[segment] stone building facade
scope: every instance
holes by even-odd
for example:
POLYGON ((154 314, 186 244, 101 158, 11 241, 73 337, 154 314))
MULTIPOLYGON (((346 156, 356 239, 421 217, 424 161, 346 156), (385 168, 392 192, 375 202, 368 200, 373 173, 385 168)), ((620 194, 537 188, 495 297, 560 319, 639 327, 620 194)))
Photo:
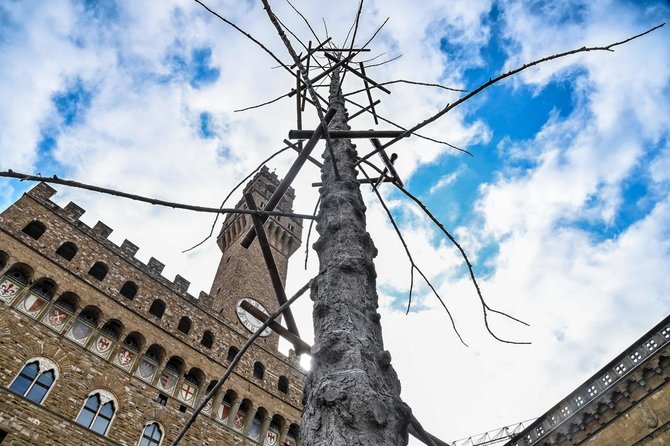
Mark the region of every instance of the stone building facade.
MULTIPOLYGON (((223 255, 210 294, 202 292, 197 298, 187 293, 189 282, 178 275, 171 281, 160 275, 164 265, 152 257, 146 265, 134 257, 138 247, 126 239, 119 247, 107 239, 112 230, 101 221, 91 228, 79 219, 85 211, 73 202, 62 208, 50 200, 56 191, 42 182, 0 214, 0 439, 1 445, 169 445, 208 391, 249 336, 255 320, 238 307, 240 299, 250 299, 267 312, 278 306, 256 241, 247 251, 238 243, 250 226, 249 216, 237 215, 227 217, 217 240, 223 255)), ((277 350, 277 334, 267 332, 248 352, 181 442, 185 445, 299 445, 299 422, 305 373, 294 354, 287 357, 277 350)), ((299 247, 302 228, 300 220, 285 217, 269 219, 266 227, 280 274, 285 281, 288 258, 299 247)), ((245 188, 259 203, 267 201, 279 179, 263 168, 245 188)), ((291 211, 293 196, 291 189, 280 204, 282 210, 291 211)))
POLYGON ((670 446, 670 316, 668 316, 622 353, 548 411, 511 439, 505 446, 670 446))

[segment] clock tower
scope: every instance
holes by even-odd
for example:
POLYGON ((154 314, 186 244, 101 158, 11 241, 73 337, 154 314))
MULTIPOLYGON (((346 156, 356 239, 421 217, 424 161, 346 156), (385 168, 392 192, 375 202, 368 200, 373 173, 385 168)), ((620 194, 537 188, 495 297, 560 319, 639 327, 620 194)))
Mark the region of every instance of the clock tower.
MULTIPOLYGON (((230 324, 245 332, 255 331, 259 321, 238 306, 243 299, 248 301, 265 313, 272 313, 278 306, 276 295, 257 239, 247 249, 240 244, 252 225, 250 216, 243 214, 228 214, 217 239, 222 255, 210 292, 213 310, 218 313, 230 324)), ((288 217, 273 216, 268 219, 264 226, 281 280, 285 284, 289 257, 294 253, 301 244, 302 220, 288 217)), ((274 192, 279 182, 278 177, 264 166, 245 187, 244 194, 251 193, 258 207, 263 208, 274 192)), ((294 196, 293 188, 289 188, 276 209, 291 213, 294 196)), ((268 329, 261 335, 262 343, 276 350, 278 342, 278 335, 268 329)), ((247 208, 243 198, 236 207, 247 208)))

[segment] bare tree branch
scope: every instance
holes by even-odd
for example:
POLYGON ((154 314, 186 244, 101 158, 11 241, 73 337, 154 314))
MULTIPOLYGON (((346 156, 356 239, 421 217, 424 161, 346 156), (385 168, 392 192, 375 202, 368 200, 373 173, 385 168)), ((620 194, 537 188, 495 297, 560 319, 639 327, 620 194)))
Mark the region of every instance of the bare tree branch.
POLYGON ((295 301, 310 288, 313 278, 294 295, 283 304, 276 309, 268 318, 249 338, 232 360, 224 373, 214 386, 205 396, 172 443, 171 446, 177 446, 191 426, 195 421, 202 410, 227 380, 242 357, 264 330, 295 301))
MULTIPOLYGON (((267 163, 275 157, 292 147, 284 147, 274 153, 264 160, 251 172, 238 183, 228 194, 221 203, 220 208, 222 208, 227 201, 237 189, 239 189, 241 186, 267 163)), ((214 232, 220 214, 217 214, 214 220, 210 229, 210 233, 201 241, 193 246, 187 249, 182 251, 183 254, 194 249, 198 247, 204 243, 211 238, 214 232)))
MULTIPOLYGON (((512 341, 506 340, 499 337, 490 329, 488 321, 488 311, 499 314, 524 325, 529 326, 527 323, 504 312, 493 309, 488 305, 484 299, 478 282, 474 273, 473 267, 465 251, 457 241, 444 226, 419 199, 402 186, 394 182, 394 186, 418 205, 421 209, 444 234, 459 251, 468 269, 470 278, 475 288, 482 307, 485 326, 490 335, 497 340, 504 343, 515 344, 530 344, 530 342, 512 341)), ((360 160, 366 164, 383 174, 375 165, 366 160, 360 160)))
POLYGON ((394 61, 397 60, 403 56, 403 54, 399 54, 399 55, 381 62, 374 64, 372 64, 368 65, 368 69, 369 68, 380 66, 394 61))
MULTIPOLYGON (((324 119, 324 115, 320 107, 318 96, 312 85, 308 74, 288 39, 282 29, 275 14, 273 13, 268 0, 261 0, 271 22, 275 27, 281 39, 289 53, 293 59, 303 77, 303 81, 314 103, 317 104, 315 107, 319 119, 324 129, 324 133, 326 141, 326 146, 332 159, 334 160, 334 155, 332 151, 331 143, 328 130, 328 126, 324 119)), ((334 165, 334 171, 336 178, 339 178, 339 173, 335 164, 334 165)))
POLYGON ((402 134, 388 142, 378 149, 376 149, 362 157, 359 163, 363 160, 368 159, 379 151, 391 145, 435 121, 456 107, 493 85, 509 77, 517 74, 527 69, 545 62, 564 57, 580 53, 595 51, 608 51, 612 52, 614 47, 624 44, 650 33, 664 26, 665 22, 646 31, 621 41, 616 42, 605 46, 585 47, 551 55, 536 60, 521 66, 498 76, 481 85, 453 103, 446 105, 442 110, 407 130, 402 134))
MULTIPOLYGON (((377 187, 372 187, 373 190, 386 213, 402 245, 411 264, 410 275, 410 284, 408 302, 406 314, 408 314, 410 310, 414 280, 413 273, 415 269, 421 276, 437 298, 447 313, 452 325, 454 331, 463 345, 468 346, 464 341, 456 327, 455 322, 451 313, 441 297, 430 281, 416 264, 398 226, 397 225, 394 218, 379 191, 377 187)), ((359 165, 359 169, 368 180, 372 181, 363 168, 359 165)))
MULTIPOLYGON (((454 88, 445 86, 440 84, 419 82, 401 79, 397 80, 390 81, 378 83, 383 86, 398 83, 404 83, 414 85, 423 86, 434 87, 456 92, 467 92, 467 90, 459 89, 454 88)), ((357 94, 365 91, 367 89, 364 88, 356 90, 347 93, 343 95, 345 97, 357 94)))
POLYGON ((319 44, 321 44, 321 41, 309 22, 303 14, 292 4, 290 0, 286 0, 286 1, 290 6, 302 19, 305 22, 312 34, 316 39, 319 44))
POLYGON ((0 177, 13 178, 19 179, 22 181, 31 181, 57 184, 111 195, 148 203, 155 205, 206 213, 227 214, 250 214, 262 216, 282 216, 306 219, 313 219, 313 215, 303 214, 299 214, 277 211, 252 211, 247 209, 229 208, 215 208, 192 205, 151 198, 83 183, 75 181, 58 178, 57 176, 49 177, 36 176, 17 172, 10 170, 4 171, 0 171, 0 177))

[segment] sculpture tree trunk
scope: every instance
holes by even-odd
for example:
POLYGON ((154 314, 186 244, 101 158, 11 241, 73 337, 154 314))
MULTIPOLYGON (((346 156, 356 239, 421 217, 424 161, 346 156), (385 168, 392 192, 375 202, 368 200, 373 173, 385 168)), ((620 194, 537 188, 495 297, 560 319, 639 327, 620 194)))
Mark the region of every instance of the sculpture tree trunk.
MULTIPOLYGON (((390 363, 390 354, 384 350, 376 289, 376 275, 373 259, 378 253, 366 229, 365 206, 362 198, 355 168, 356 149, 349 139, 332 140, 333 151, 341 179, 336 179, 328 150, 325 151, 322 175, 321 204, 316 227, 320 237, 314 246, 319 258, 321 272, 311 289, 315 338, 311 368, 304 391, 303 402, 305 407, 302 419, 301 438, 303 446, 398 446, 407 444, 407 428, 410 410, 400 399, 400 383, 390 363)), ((344 102, 339 86, 339 73, 334 73, 331 82, 329 103, 337 112, 329 127, 332 130, 349 130, 344 102)))

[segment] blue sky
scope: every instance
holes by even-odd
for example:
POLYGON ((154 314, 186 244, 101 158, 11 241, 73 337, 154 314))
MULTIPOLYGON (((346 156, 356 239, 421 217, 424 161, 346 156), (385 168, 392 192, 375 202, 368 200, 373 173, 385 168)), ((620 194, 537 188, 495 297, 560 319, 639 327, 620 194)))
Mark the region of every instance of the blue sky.
MULTIPOLYGON (((387 187, 382 188, 418 263, 445 298, 471 348, 464 348, 448 328, 447 318, 428 288, 417 280, 413 312, 404 316, 410 268, 377 199, 366 190, 369 229, 380 252, 376 262, 385 338, 403 384, 403 396, 430 429, 447 441, 542 413, 669 312, 667 271, 670 266, 670 31, 667 27, 609 53, 591 53, 551 62, 493 87, 421 131, 469 150, 473 157, 413 137, 395 145, 399 171, 406 183, 459 239, 473 260, 484 291, 491 304, 532 323, 527 329, 494 318, 491 325, 504 337, 533 341, 532 347, 510 347, 494 343, 482 328, 480 310, 458 254, 415 206, 387 187), (443 370, 450 375, 437 386, 422 373, 426 370, 443 370), (449 408, 436 401, 482 401, 449 408), (446 427, 444 417, 459 419, 446 427), (417 346, 415 339, 435 340, 417 346)), ((235 183, 282 144, 288 130, 295 126, 294 103, 287 99, 261 109, 237 114, 234 110, 279 96, 293 87, 293 81, 260 49, 188 0, 91 2, 58 0, 36 8, 33 2, 0 3, 0 168, 64 177, 172 200, 215 206, 235 183)), ((358 41, 366 40, 387 17, 391 18, 370 48, 379 61, 402 54, 397 61, 366 70, 377 81, 400 79, 438 83, 470 90, 501 72, 540 57, 573 48, 612 43, 668 20, 670 8, 665 2, 604 0, 520 1, 469 0, 451 2, 448 9, 441 0, 380 2, 365 1, 358 41)), ((181 275, 192 281, 190 292, 207 291, 220 255, 214 242, 182 255, 210 230, 210 216, 177 212, 57 187, 56 202, 63 206, 72 199, 87 210, 83 220, 92 226, 99 218, 114 229, 110 239, 119 244, 127 237, 140 247, 138 258, 157 257, 166 264, 165 276, 181 275)), ((418 123, 461 95, 434 88, 394 84, 391 96, 375 92, 379 113, 405 126, 418 123)), ((219 0, 207 3, 254 35, 284 60, 288 58, 259 4, 219 0)), ((321 38, 326 35, 320 17, 327 17, 329 35, 342 45, 358 2, 298 2, 321 38)), ((314 208, 319 171, 308 165, 296 180, 296 211, 308 213, 314 208)), ((289 265, 288 291, 301 285, 319 269, 313 254, 304 272, 302 248, 289 265)), ((286 4, 273 3, 277 13, 305 43, 314 36, 286 4)), ((6 207, 31 185, 0 179, 0 208, 6 207)), ((308 300, 295 307, 302 331, 311 336, 310 306, 308 300)), ((268 165, 281 176, 294 157, 287 152, 268 165)), ((369 116, 352 121, 353 128, 374 128, 369 116)), ((344 89, 361 89, 360 80, 348 75, 344 89)), ((305 128, 315 124, 313 111, 305 113, 305 128)))

